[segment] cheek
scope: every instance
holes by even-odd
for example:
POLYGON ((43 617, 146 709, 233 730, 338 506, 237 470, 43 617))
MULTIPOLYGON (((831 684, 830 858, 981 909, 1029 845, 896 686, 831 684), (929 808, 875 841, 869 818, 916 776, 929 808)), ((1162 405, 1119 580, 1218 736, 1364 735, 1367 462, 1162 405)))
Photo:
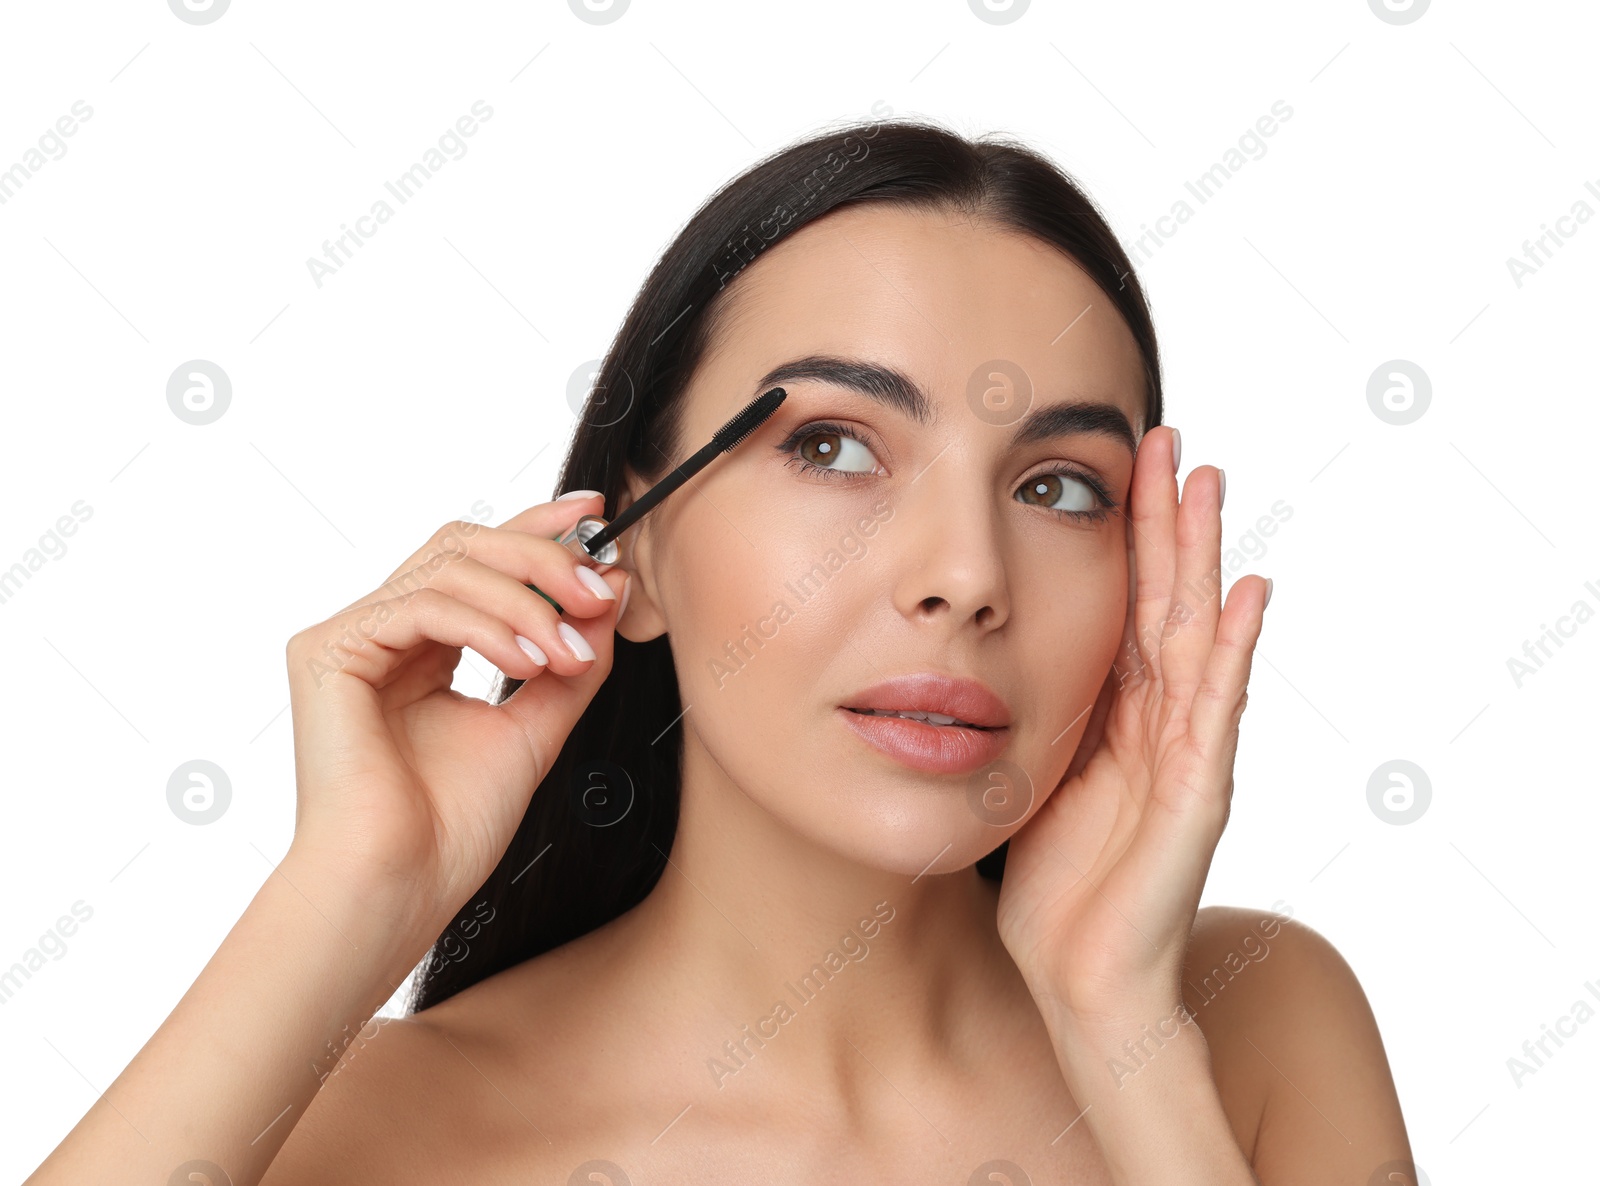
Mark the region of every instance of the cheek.
POLYGON ((880 549, 859 527, 859 507, 843 499, 826 509, 770 499, 734 498, 726 504, 737 530, 716 514, 704 519, 696 538, 718 537, 717 547, 705 549, 695 568, 680 563, 662 582, 676 594, 666 611, 683 700, 696 705, 700 728, 722 731, 719 720, 744 730, 765 729, 775 745, 783 733, 795 733, 802 717, 831 705, 830 696, 840 688, 865 682, 873 670, 856 648, 872 653, 868 606, 885 595, 880 549), (764 510, 760 517, 749 512, 758 504, 764 510))
POLYGON ((702 705, 701 720, 713 715, 735 717, 747 725, 759 713, 793 712, 797 698, 796 665, 817 662, 819 655, 802 642, 802 636, 815 633, 825 615, 806 603, 804 579, 791 574, 804 567, 793 560, 779 537, 759 532, 750 537, 754 547, 740 540, 695 572, 679 572, 669 578, 680 592, 676 603, 667 607, 669 629, 684 702, 702 705))
POLYGON ((1092 703, 1121 648, 1127 614, 1128 579, 1126 553, 1119 532, 1114 544, 1092 556, 1077 557, 1049 573, 1033 573, 1029 589, 1020 590, 1012 611, 1026 617, 1026 626, 1017 632, 1025 637, 1017 653, 1035 666, 1034 687, 1049 688, 1055 705, 1077 705, 1065 714, 1069 721, 1085 703, 1092 703))

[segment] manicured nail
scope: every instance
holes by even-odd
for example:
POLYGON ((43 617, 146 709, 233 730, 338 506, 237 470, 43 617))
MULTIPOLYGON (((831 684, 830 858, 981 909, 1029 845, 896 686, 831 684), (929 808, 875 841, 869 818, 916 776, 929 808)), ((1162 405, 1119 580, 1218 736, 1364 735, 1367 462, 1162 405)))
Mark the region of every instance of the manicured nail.
POLYGON ((526 653, 537 663, 541 665, 547 665, 548 659, 544 652, 531 640, 520 635, 515 635, 515 640, 521 649, 526 653))
POLYGON ((629 598, 631 594, 631 586, 632 578, 630 573, 625 579, 621 601, 618 611, 616 620, 620 621, 626 610, 629 598))
POLYGON ((1264 608, 1270 601, 1273 589, 1273 578, 1267 578, 1266 593, 1264 599, 1264 608))
POLYGON ((1219 511, 1225 499, 1225 471, 1219 468, 1219 511))
POLYGON ((1178 473, 1180 454, 1181 456, 1181 437, 1177 428, 1172 428, 1173 442, 1172 448, 1173 456, 1174 474, 1178 473))
POLYGON ((598 597, 604 600, 614 600, 616 595, 607 583, 592 569, 581 564, 576 567, 577 577, 598 597))
POLYGON ((596 656, 589 644, 577 630, 566 622, 560 622, 557 627, 558 633, 575 657, 581 661, 594 660, 596 656))
POLYGON ((555 501, 562 501, 599 496, 601 492, 593 490, 577 490, 568 492, 558 497, 555 501))

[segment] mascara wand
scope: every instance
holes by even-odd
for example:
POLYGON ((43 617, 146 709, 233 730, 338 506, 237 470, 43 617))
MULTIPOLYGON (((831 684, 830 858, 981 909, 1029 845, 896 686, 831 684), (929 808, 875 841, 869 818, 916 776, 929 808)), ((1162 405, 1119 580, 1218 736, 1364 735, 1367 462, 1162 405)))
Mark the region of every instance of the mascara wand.
POLYGON ((776 387, 758 397, 726 423, 709 442, 655 485, 605 528, 582 542, 590 556, 601 561, 601 550, 721 453, 730 452, 772 414, 787 396, 784 388, 776 387))
MULTIPOLYGON (((787 397, 783 387, 774 387, 756 398, 718 430, 710 441, 653 486, 613 521, 609 522, 599 516, 585 515, 566 533, 556 539, 582 560, 602 566, 614 565, 621 556, 615 539, 722 453, 730 452, 771 416, 787 397)), ((540 594, 560 612, 564 612, 558 602, 531 583, 528 588, 540 594)))

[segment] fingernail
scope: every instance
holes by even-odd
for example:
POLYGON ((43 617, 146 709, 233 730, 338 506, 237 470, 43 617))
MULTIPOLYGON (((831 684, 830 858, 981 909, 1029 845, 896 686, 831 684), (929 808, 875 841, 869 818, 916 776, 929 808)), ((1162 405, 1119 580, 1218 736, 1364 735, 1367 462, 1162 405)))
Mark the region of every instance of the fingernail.
POLYGON ((521 649, 526 653, 537 663, 541 665, 547 665, 548 659, 544 652, 531 640, 520 635, 515 635, 515 640, 521 649))
POLYGON ((632 578, 630 573, 625 579, 621 600, 617 615, 617 621, 620 621, 626 610, 631 591, 632 578))
POLYGON ((577 577, 598 597, 604 600, 614 600, 616 595, 604 579, 592 569, 581 564, 576 567, 577 577))
POLYGON ((1178 472, 1180 455, 1181 455, 1181 437, 1177 429, 1173 427, 1173 444, 1172 448, 1173 452, 1174 475, 1178 472))
POLYGON ((594 660, 596 656, 589 644, 577 630, 566 622, 560 622, 557 627, 558 633, 575 657, 581 661, 594 660))
POLYGON ((1219 468, 1219 511, 1225 499, 1225 471, 1219 468))
POLYGON ((1270 601, 1273 589, 1273 578, 1267 578, 1266 593, 1264 599, 1264 608, 1270 601))
POLYGON ((599 496, 601 492, 593 490, 577 490, 568 492, 559 496, 555 501, 562 501, 599 496))

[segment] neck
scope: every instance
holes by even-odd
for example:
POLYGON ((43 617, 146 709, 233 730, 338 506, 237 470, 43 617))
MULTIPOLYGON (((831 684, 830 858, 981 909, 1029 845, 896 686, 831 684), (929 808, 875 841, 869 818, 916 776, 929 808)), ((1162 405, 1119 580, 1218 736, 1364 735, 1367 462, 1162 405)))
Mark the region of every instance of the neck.
POLYGON ((1038 1021, 1028 991, 998 936, 995 915, 998 887, 971 868, 940 874, 904 874, 864 865, 805 837, 748 798, 692 739, 687 748, 678 828, 666 871, 645 901, 625 918, 625 950, 648 974, 655 1002, 670 1001, 686 1059, 711 1093, 828 1092, 819 1098, 852 1099, 865 1092, 993 1059, 995 1040, 1038 1021))

